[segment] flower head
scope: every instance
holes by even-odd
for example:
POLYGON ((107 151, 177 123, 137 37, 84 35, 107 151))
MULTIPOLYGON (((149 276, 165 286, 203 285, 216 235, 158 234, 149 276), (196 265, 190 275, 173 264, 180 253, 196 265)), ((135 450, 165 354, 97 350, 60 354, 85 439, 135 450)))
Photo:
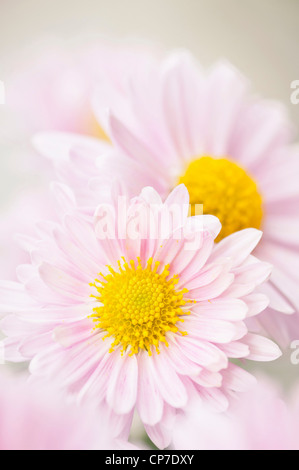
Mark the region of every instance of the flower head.
MULTIPOLYGON (((289 317, 295 310, 299 311, 298 282, 298 242, 299 238, 298 217, 298 150, 292 144, 292 128, 281 106, 258 99, 253 99, 248 93, 248 83, 240 73, 227 63, 216 64, 208 73, 203 72, 188 53, 173 53, 161 66, 154 62, 151 67, 147 64, 147 73, 135 74, 130 77, 123 105, 114 106, 116 90, 110 89, 110 95, 99 86, 94 102, 95 113, 115 147, 109 156, 98 150, 95 158, 90 145, 86 141, 84 152, 77 139, 69 140, 68 150, 64 147, 64 166, 68 160, 68 175, 73 174, 69 162, 75 162, 73 153, 77 154, 76 172, 89 181, 89 201, 94 187, 106 187, 120 174, 131 195, 136 195, 143 186, 152 185, 164 199, 178 183, 184 183, 188 189, 193 210, 196 204, 203 204, 203 213, 217 216, 223 226, 216 241, 243 229, 250 228, 262 229, 264 236, 255 253, 259 258, 272 263, 274 267, 270 281, 264 286, 271 303, 266 313, 259 318, 254 328, 262 329, 285 345, 290 339, 298 336, 298 316, 289 317), (110 102, 110 115, 105 105, 110 102), (89 167, 82 164, 88 161, 89 167)), ((49 142, 55 142, 59 149, 59 139, 53 135, 47 137, 43 135, 36 139, 38 148, 49 155, 49 142)), ((67 182, 75 188, 74 180, 67 182)))
MULTIPOLYGON (((229 395, 244 389, 251 375, 229 362, 229 358, 244 358, 256 360, 272 360, 280 355, 279 348, 268 339, 249 333, 246 319, 263 311, 269 301, 265 296, 255 292, 255 288, 268 279, 272 267, 250 255, 262 235, 258 230, 248 229, 234 234, 215 245, 214 241, 222 227, 215 216, 188 216, 189 200, 187 189, 181 184, 162 202, 158 193, 151 188, 146 188, 124 208, 102 204, 98 206, 93 224, 78 210, 75 215, 66 214, 62 224, 45 224, 39 227, 40 240, 31 246, 32 264, 20 266, 17 271, 21 283, 2 283, 1 304, 12 313, 1 321, 2 330, 6 335, 6 359, 16 360, 29 359, 31 374, 48 378, 55 377, 66 390, 80 401, 96 399, 100 405, 107 405, 118 424, 119 435, 127 437, 133 413, 136 408, 149 435, 158 446, 168 446, 173 419, 178 410, 185 407, 192 395, 209 402, 220 409, 227 409, 229 395)), ((59 184, 60 193, 67 190, 59 184)))
POLYGON ((113 88, 121 96, 128 73, 138 69, 141 63, 145 66, 149 59, 147 53, 152 61, 158 55, 158 51, 139 42, 133 41, 123 41, 119 43, 103 39, 84 40, 78 43, 51 38, 51 41, 41 41, 34 45, 25 47, 19 51, 18 56, 7 80, 7 107, 13 113, 16 124, 20 127, 19 131, 31 134, 37 131, 51 130, 82 133, 95 136, 106 140, 107 137, 95 118, 91 105, 91 98, 98 83, 108 89, 113 88))

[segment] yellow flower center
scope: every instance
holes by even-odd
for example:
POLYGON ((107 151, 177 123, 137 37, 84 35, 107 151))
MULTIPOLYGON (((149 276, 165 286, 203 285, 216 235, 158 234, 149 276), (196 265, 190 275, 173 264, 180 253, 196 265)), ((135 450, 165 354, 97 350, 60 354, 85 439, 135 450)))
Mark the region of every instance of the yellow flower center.
POLYGON ((184 300, 184 294, 189 291, 185 289, 177 291, 178 276, 169 277, 169 266, 165 267, 162 273, 157 273, 160 262, 154 262, 151 257, 144 269, 139 258, 137 264, 132 260, 128 263, 124 261, 123 265, 118 261, 119 271, 115 271, 112 267, 108 266, 110 274, 104 276, 100 273, 101 280, 97 279, 92 286, 96 287, 99 295, 93 296, 102 304, 94 308, 93 320, 96 324, 95 328, 99 328, 107 332, 104 338, 113 336, 114 340, 109 352, 113 351, 115 346, 122 345, 121 353, 128 351, 130 355, 136 354, 141 350, 146 350, 151 357, 151 347, 153 346, 159 355, 159 342, 163 342, 168 347, 167 334, 171 332, 186 335, 187 333, 179 329, 178 322, 185 322, 181 316, 190 314, 181 308, 192 301, 184 300))
POLYGON ((189 165, 184 175, 179 178, 179 183, 184 183, 190 193, 191 215, 195 215, 195 204, 203 204, 203 213, 217 216, 222 224, 222 229, 216 240, 217 242, 229 235, 237 231, 247 228, 260 228, 263 216, 262 203, 262 199, 255 182, 244 170, 235 163, 226 158, 216 159, 209 156, 204 156, 192 161, 189 165))
POLYGON ((111 141, 109 137, 101 126, 98 122, 94 114, 93 115, 92 111, 88 117, 86 125, 86 132, 90 135, 92 136, 100 139, 107 143, 111 144, 111 141))

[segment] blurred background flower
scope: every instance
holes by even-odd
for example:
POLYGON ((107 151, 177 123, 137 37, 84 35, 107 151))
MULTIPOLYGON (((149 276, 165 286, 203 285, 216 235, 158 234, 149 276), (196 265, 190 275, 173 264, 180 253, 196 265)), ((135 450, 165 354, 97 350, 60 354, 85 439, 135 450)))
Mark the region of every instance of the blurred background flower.
MULTIPOLYGON (((299 12, 299 4, 297 0, 263 0, 246 0, 241 3, 237 0, 168 0, 162 2, 158 0, 91 0, 75 3, 71 0, 54 0, 50 2, 38 0, 2 0, 0 8, 0 78, 7 88, 16 72, 22 65, 32 63, 32 57, 38 53, 47 63, 47 50, 52 49, 51 62, 56 48, 64 48, 66 43, 81 44, 85 40, 97 37, 103 40, 108 37, 123 41, 129 38, 152 42, 163 49, 172 49, 178 47, 188 48, 207 67, 220 58, 226 58, 237 67, 252 81, 255 91, 264 97, 282 100, 288 107, 294 123, 299 125, 299 106, 292 105, 290 101, 290 83, 298 78, 299 58, 297 51, 299 34, 297 20, 299 12)), ((0 201, 2 208, 14 198, 17 193, 36 182, 41 176, 29 174, 24 170, 25 148, 28 152, 28 140, 10 140, 8 127, 16 125, 7 107, 0 105, 0 149, 2 157, 0 161, 1 180, 0 193, 0 201)), ((34 82, 26 93, 26 97, 34 95, 34 82)))
POLYGON ((260 376, 258 381, 235 405, 227 414, 218 414, 202 406, 190 406, 188 417, 178 416, 175 427, 172 448, 176 449, 221 450, 299 450, 298 423, 299 402, 298 389, 285 400, 280 386, 275 382, 260 376))
POLYGON ((137 449, 134 446, 117 438, 110 417, 105 409, 96 409, 90 402, 88 406, 80 407, 73 403, 67 403, 55 383, 26 382, 26 376, 17 377, 0 374, 0 413, 1 417, 0 428, 0 450, 88 450, 111 449, 137 449))
MULTIPOLYGON (((87 0, 75 3, 71 0, 21 0, 2 0, 0 7, 0 80, 5 84, 6 104, 0 106, 0 217, 0 278, 14 277, 14 265, 27 261, 12 242, 13 232, 26 232, 29 236, 35 220, 51 217, 52 207, 45 186, 53 177, 53 171, 48 162, 37 155, 31 145, 32 132, 43 130, 67 130, 105 138, 97 124, 87 103, 91 93, 93 79, 98 80, 102 60, 109 75, 120 87, 128 69, 138 72, 143 48, 150 49, 159 55, 178 47, 189 49, 204 66, 208 67, 219 59, 225 58, 235 65, 252 83, 254 92, 268 99, 280 100, 286 107, 294 124, 298 141, 299 106, 291 103, 291 83, 299 78, 298 31, 299 0, 243 0, 162 0, 87 0), (115 69, 111 60, 120 45, 127 50, 115 69), (138 52, 137 62, 131 60, 130 48, 132 44, 138 52), (101 64, 97 63, 101 49, 101 64)), ((292 350, 287 348, 282 359, 262 368, 266 373, 275 377, 286 388, 290 387, 298 375, 298 365, 291 363, 292 350)))

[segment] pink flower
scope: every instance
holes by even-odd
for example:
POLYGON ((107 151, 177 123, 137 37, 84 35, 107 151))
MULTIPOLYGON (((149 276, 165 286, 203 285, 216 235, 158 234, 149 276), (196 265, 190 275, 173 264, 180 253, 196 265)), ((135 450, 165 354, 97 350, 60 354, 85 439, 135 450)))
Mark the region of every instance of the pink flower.
POLYGON ((278 387, 268 379, 261 378, 252 388, 242 396, 242 400, 237 401, 229 412, 225 414, 215 413, 205 407, 191 406, 185 416, 178 416, 175 423, 172 448, 176 449, 219 450, 299 450, 299 410, 298 389, 292 400, 288 403, 283 401, 278 387))
POLYGON ((203 213, 216 215, 222 223, 222 230, 217 240, 244 228, 253 227, 263 230, 264 236, 254 254, 275 266, 269 283, 263 287, 270 299, 270 306, 252 327, 258 330, 262 329, 285 345, 299 334, 298 315, 288 315, 299 309, 298 276, 299 254, 298 250, 299 236, 298 212, 299 204, 298 180, 299 170, 298 150, 291 144, 292 130, 283 110, 278 104, 252 98, 248 94, 248 82, 231 65, 224 63, 218 64, 205 74, 187 53, 172 54, 161 66, 154 63, 144 68, 144 73, 133 74, 127 82, 126 99, 118 100, 119 94, 117 90, 98 87, 94 104, 95 114, 116 148, 112 154, 101 149, 96 141, 91 142, 75 139, 70 136, 59 136, 64 143, 63 152, 58 135, 42 135, 36 138, 37 148, 49 156, 64 155, 58 163, 60 177, 74 188, 79 178, 86 183, 85 200, 92 201, 92 188, 109 186, 120 175, 132 195, 136 195, 142 186, 151 185, 165 198, 178 183, 184 183, 189 191, 193 212, 196 204, 203 204, 203 213), (110 103, 111 113, 107 112, 110 103))
MULTIPOLYGON (((140 195, 129 203, 120 198, 115 199, 114 205, 101 204, 96 210, 94 226, 79 210, 71 215, 67 211, 62 224, 44 223, 39 226, 39 238, 30 248, 32 264, 20 266, 17 271, 21 283, 1 282, 1 310, 13 312, 2 320, 1 329, 7 337, 5 341, 5 359, 15 361, 30 360, 30 373, 49 380, 53 377, 80 402, 97 400, 99 404, 109 408, 120 429, 120 436, 127 438, 134 410, 138 412, 151 439, 160 447, 168 446, 175 416, 178 410, 185 408, 191 396, 212 403, 217 409, 226 410, 229 396, 244 389, 251 377, 247 372, 229 362, 229 358, 244 358, 260 361, 272 360, 280 356, 279 348, 267 338, 249 333, 246 318, 257 315, 269 304, 266 296, 254 292, 269 276, 272 268, 251 255, 262 234, 253 228, 232 235, 216 245, 214 241, 221 228, 218 219, 212 216, 188 217, 189 197, 185 186, 179 185, 162 204, 159 194, 151 188, 145 188, 140 195)), ((58 184, 55 189, 64 205, 71 199, 70 190, 58 184)))
POLYGON ((131 449, 136 448, 131 445, 113 437, 111 426, 106 412, 91 406, 78 407, 74 404, 66 404, 64 397, 53 384, 28 383, 22 378, 11 377, 1 374, 0 379, 0 450, 86 450, 109 449, 131 449))
POLYGON ((48 130, 65 131, 104 137, 103 132, 100 128, 94 116, 91 104, 91 100, 95 87, 100 83, 104 88, 112 87, 117 93, 122 94, 127 77, 133 70, 137 72, 139 68, 144 69, 148 60, 153 61, 158 52, 154 47, 131 41, 123 41, 119 43, 102 39, 63 41, 58 38, 51 38, 21 50, 15 60, 17 66, 12 69, 6 84, 6 106, 13 114, 21 129, 28 134, 39 131, 48 130))
MULTIPOLYGON (((1 264, 0 277, 9 276, 14 279, 16 264, 28 261, 28 256, 16 245, 12 253, 10 244, 15 232, 32 237, 35 222, 41 219, 53 217, 52 203, 45 188, 54 177, 52 165, 34 151, 29 144, 35 132, 49 130, 70 132, 98 137, 100 153, 107 152, 111 147, 103 131, 95 119, 90 100, 98 83, 103 87, 112 87, 121 95, 124 91, 124 84, 129 71, 143 69, 150 57, 158 56, 158 52, 144 44, 128 41, 121 44, 103 40, 98 40, 65 42, 53 38, 48 41, 40 41, 34 46, 28 47, 17 54, 14 61, 15 65, 6 80, 6 103, 2 110, 5 115, 5 126, 0 130, 1 138, 7 145, 17 178, 24 177, 23 172, 33 182, 29 190, 15 195, 15 201, 2 216, 2 222, 0 242, 0 256, 1 264)), ((79 201, 84 206, 87 202, 84 193, 88 192, 86 181, 80 182, 75 167, 73 182, 78 189, 79 201)))

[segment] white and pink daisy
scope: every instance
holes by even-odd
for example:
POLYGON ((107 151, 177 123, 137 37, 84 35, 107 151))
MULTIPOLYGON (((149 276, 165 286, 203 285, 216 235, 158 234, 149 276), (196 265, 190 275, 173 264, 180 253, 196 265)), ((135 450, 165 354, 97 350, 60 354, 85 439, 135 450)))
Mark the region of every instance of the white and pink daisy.
POLYGON ((74 404, 66 403, 65 399, 55 384, 43 384, 25 381, 24 377, 11 376, 0 374, 0 450, 80 450, 119 449, 137 449, 132 445, 114 437, 112 427, 107 414, 105 410, 101 410, 89 405, 87 406, 79 407, 74 404))
POLYGON ((85 200, 93 201, 91 188, 108 185, 120 175, 132 195, 138 194, 139 188, 150 184, 165 198, 178 183, 184 183, 188 189, 193 210, 196 204, 203 204, 204 213, 216 215, 223 225, 217 241, 239 230, 251 227, 263 230, 264 236, 254 254, 274 265, 272 276, 265 288, 270 299, 270 307, 265 314, 259 317, 258 329, 262 325, 265 330, 286 345, 290 339, 297 338, 299 333, 298 315, 287 315, 299 310, 298 272, 299 260, 299 197, 298 186, 299 164, 298 149, 292 145, 292 130, 282 106, 255 98, 248 94, 248 84, 242 75, 229 64, 223 63, 217 64, 206 74, 188 53, 174 53, 161 65, 147 64, 144 73, 133 74, 127 82, 126 99, 118 99, 118 90, 99 86, 94 101, 95 114, 113 143, 115 151, 111 153, 103 152, 96 140, 89 142, 68 135, 39 135, 36 140, 36 145, 43 153, 56 158, 60 176, 74 188, 77 183, 81 190, 85 178, 85 200), (271 310, 274 305, 278 313, 271 310))
POLYGON ((172 449, 215 450, 299 450, 299 411, 298 386, 292 397, 284 397, 279 387, 268 379, 262 378, 243 395, 241 400, 236 401, 228 413, 216 413, 202 406, 191 406, 185 415, 177 416, 174 428, 172 449))
MULTIPOLYGON (((0 322, 5 336, 5 359, 15 361, 30 360, 30 373, 49 380, 54 377, 78 402, 95 401, 109 409, 122 437, 127 437, 134 411, 136 409, 151 439, 161 448, 169 445, 174 418, 177 412, 185 407, 191 397, 208 402, 218 409, 226 410, 230 396, 245 389, 252 376, 230 362, 230 358, 244 358, 259 361, 272 360, 280 356, 279 348, 267 338, 248 332, 247 319, 260 313, 268 305, 268 299, 254 290, 270 276, 271 267, 250 254, 261 238, 261 231, 249 229, 234 234, 215 245, 214 240, 222 229, 218 219, 213 216, 188 217, 189 197, 185 187, 181 184, 163 201, 153 188, 145 188, 139 197, 122 206, 118 197, 113 205, 102 204, 97 207, 94 225, 84 215, 66 213, 62 224, 46 223, 39 225, 39 240, 33 241, 30 249, 32 264, 18 267, 19 283, 1 282, 1 305, 3 312, 12 312, 0 322)), ((56 188, 64 205, 70 198, 70 190, 58 184, 56 188)))

